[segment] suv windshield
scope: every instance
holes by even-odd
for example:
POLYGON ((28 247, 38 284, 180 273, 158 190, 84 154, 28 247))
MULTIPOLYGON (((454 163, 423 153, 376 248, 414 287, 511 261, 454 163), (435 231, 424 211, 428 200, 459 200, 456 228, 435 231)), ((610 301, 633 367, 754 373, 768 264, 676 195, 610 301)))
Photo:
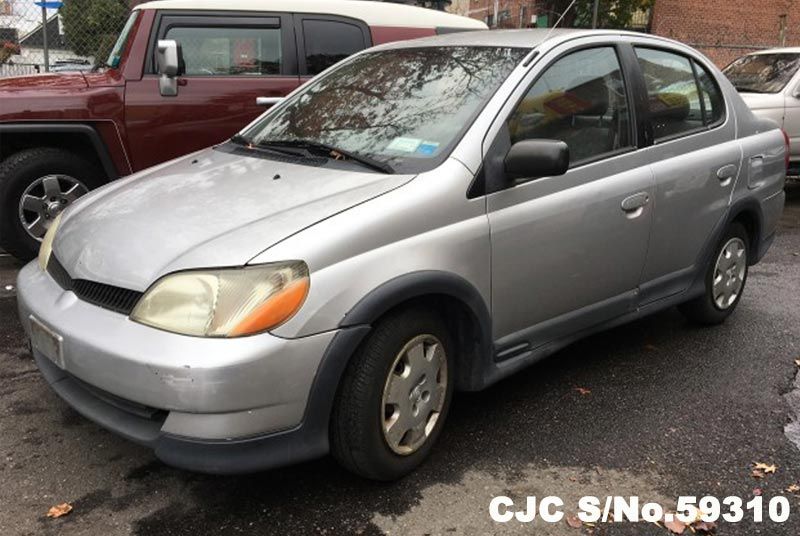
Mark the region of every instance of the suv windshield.
POLYGON ((139 13, 138 9, 137 11, 133 11, 127 20, 106 62, 106 66, 114 69, 118 68, 121 60, 121 57, 131 33, 133 27, 139 13))
POLYGON ((444 160, 491 96, 529 51, 529 49, 492 47, 428 47, 386 50, 359 55, 310 84, 300 93, 242 133, 242 137, 254 145, 279 147, 296 146, 333 148, 332 155, 383 166, 388 170, 404 173, 415 173, 432 169, 444 160))
POLYGON ((738 59, 724 69, 724 73, 731 81, 737 90, 741 92, 762 93, 776 93, 782 91, 795 74, 800 66, 800 54, 792 53, 772 53, 768 54, 758 54, 748 55, 738 59))

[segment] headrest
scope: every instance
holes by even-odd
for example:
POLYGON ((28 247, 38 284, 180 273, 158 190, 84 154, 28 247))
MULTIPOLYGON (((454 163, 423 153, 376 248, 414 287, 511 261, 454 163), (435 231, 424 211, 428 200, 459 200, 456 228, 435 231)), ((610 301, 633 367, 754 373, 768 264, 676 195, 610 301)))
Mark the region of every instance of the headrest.
POLYGON ((651 114, 651 118, 655 120, 683 121, 690 115, 690 103, 688 98, 684 95, 680 93, 671 93, 667 92, 654 94, 649 97, 649 106, 651 114))

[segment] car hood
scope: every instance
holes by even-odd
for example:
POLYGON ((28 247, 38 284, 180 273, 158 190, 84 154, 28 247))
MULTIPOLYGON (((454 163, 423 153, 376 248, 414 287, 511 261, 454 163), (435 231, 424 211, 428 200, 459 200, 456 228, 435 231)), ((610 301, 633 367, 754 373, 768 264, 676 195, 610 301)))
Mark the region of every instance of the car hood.
POLYGON ((757 93, 740 92, 739 94, 750 109, 753 110, 783 108, 784 104, 784 95, 781 93, 772 94, 768 93, 763 94, 757 93))
POLYGON ((178 270, 206 267, 241 266, 264 250, 287 237, 337 213, 394 189, 412 179, 411 175, 393 175, 356 171, 348 165, 335 169, 330 165, 315 167, 207 149, 145 171, 90 193, 66 211, 54 244, 54 254, 73 278, 91 280, 142 292, 161 276, 178 270))
POLYGON ((32 90, 55 90, 78 89, 84 89, 88 87, 85 77, 80 73, 53 73, 51 74, 46 74, 0 78, 0 91, 17 92, 22 92, 32 90))

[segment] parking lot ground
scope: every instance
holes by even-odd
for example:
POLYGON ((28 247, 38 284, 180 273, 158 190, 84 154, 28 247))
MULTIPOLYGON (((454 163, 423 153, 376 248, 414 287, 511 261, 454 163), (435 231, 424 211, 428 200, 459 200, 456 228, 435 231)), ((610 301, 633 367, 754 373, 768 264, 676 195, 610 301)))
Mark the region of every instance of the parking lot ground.
MULTIPOLYGON (((800 357, 800 186, 789 187, 789 200, 778 238, 766 259, 752 270, 740 308, 723 326, 707 329, 692 327, 674 309, 587 339, 484 392, 457 395, 442 440, 422 469, 398 483, 374 484, 349 475, 329 459, 245 477, 210 477, 174 470, 159 463, 150 452, 111 435, 73 412, 50 391, 35 368, 17 320, 13 282, 18 265, 6 256, 0 262, 0 535, 113 535, 296 534, 494 534, 517 533, 560 536, 591 533, 588 528, 572 528, 565 524, 495 525, 487 515, 490 498, 503 493, 519 500, 528 495, 562 497, 572 512, 580 495, 635 495, 671 506, 679 495, 742 497, 788 495, 794 512, 786 524, 753 523, 750 514, 741 524, 720 523, 718 535, 789 536, 800 534, 800 498, 783 491, 800 481, 800 451, 783 435, 790 413, 783 396, 791 390, 800 357), (50 506, 63 502, 71 503, 75 510, 59 520, 44 517, 50 506), (777 465, 776 472, 759 479, 751 476, 754 461, 777 465)), ((669 534, 657 525, 602 524, 592 534, 644 536, 669 534)))

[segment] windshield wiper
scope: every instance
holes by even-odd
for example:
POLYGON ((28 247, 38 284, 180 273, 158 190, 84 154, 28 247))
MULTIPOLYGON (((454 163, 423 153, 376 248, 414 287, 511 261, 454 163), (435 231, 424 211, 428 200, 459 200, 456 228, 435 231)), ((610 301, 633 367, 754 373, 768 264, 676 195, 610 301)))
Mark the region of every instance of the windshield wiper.
POLYGON ((260 141, 256 146, 263 147, 292 147, 302 149, 311 152, 323 153, 329 158, 338 160, 343 158, 357 162, 364 166, 388 174, 396 173, 393 167, 388 164, 360 154, 355 153, 326 144, 309 140, 299 140, 268 140, 260 141))
POLYGON ((265 144, 254 144, 253 140, 241 134, 235 134, 229 141, 237 145, 245 147, 249 149, 257 149, 279 154, 297 157, 303 157, 303 155, 295 151, 287 150, 282 150, 279 148, 270 147, 265 144))
POLYGON ((737 92, 746 93, 762 94, 771 93, 771 92, 754 88, 750 87, 738 86, 734 86, 737 91, 737 92))

